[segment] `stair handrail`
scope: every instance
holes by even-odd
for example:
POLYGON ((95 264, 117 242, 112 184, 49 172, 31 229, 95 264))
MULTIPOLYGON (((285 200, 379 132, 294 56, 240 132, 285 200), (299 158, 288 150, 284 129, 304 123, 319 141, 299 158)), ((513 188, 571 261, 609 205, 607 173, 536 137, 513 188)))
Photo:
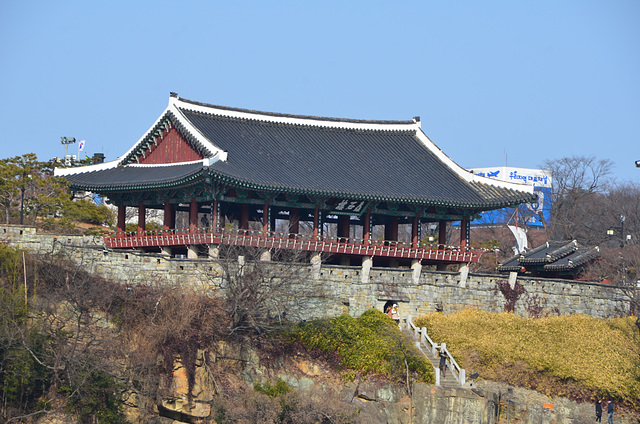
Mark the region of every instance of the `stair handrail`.
MULTIPOLYGON (((449 367, 452 371, 454 376, 460 385, 463 386, 466 382, 466 370, 461 368, 460 367, 446 347, 446 343, 437 344, 428 336, 426 327, 419 328, 414 324, 410 315, 406 317, 407 330, 413 330, 415 336, 419 338, 420 342, 430 349, 433 355, 437 357, 437 349, 443 349, 448 358, 449 367)), ((437 379, 437 383, 439 383, 439 369, 436 369, 437 379)))

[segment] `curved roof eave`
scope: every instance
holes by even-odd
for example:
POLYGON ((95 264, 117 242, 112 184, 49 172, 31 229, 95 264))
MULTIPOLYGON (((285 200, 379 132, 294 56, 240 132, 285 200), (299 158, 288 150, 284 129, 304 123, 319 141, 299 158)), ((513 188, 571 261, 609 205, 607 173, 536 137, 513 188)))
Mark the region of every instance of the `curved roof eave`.
POLYGON ((81 183, 77 184, 72 184, 72 188, 79 190, 93 191, 98 193, 102 192, 137 191, 160 190, 179 186, 190 182, 199 178, 198 173, 195 173, 173 181, 160 182, 148 184, 130 184, 114 185, 106 184, 102 186, 92 185, 85 185, 81 183))
MULTIPOLYGON (((185 175, 181 175, 177 178, 170 180, 149 182, 145 181, 138 183, 104 183, 86 183, 79 181, 74 182, 72 177, 72 187, 77 190, 83 190, 99 192, 117 192, 129 190, 137 191, 148 190, 159 190, 191 183, 195 180, 207 175, 211 175, 215 179, 232 186, 241 187, 253 190, 272 192, 285 192, 330 197, 370 200, 370 201, 429 205, 468 209, 474 210, 488 208, 498 208, 521 203, 528 199, 521 197, 512 197, 500 201, 488 200, 484 202, 457 202, 447 199, 441 199, 415 196, 407 197, 391 195, 387 196, 370 193, 360 193, 340 191, 323 190, 301 187, 294 187, 282 185, 268 185, 237 179, 211 170, 204 166, 185 175)), ((128 167, 140 169, 149 168, 166 167, 164 166, 130 165, 128 167)), ((177 165, 166 165, 172 167, 177 165)))
POLYGON ((64 168, 54 168, 54 176, 67 176, 79 174, 87 172, 94 172, 114 168, 118 166, 119 160, 105 162, 100 164, 96 164, 78 167, 64 168))
POLYGON ((357 193, 350 192, 321 190, 299 187, 293 187, 281 185, 273 186, 242 180, 210 170, 209 172, 216 178, 226 183, 237 186, 260 191, 281 192, 281 191, 296 192, 302 194, 309 194, 319 196, 325 196, 343 198, 354 198, 374 201, 417 204, 425 204, 437 206, 465 208, 465 209, 492 208, 501 208, 524 203, 531 200, 530 196, 521 196, 517 198, 510 198, 499 202, 493 201, 467 203, 451 201, 446 199, 437 199, 424 197, 404 197, 357 193))
MULTIPOLYGON (((210 163, 209 159, 163 165, 143 165, 139 164, 123 166, 111 166, 104 169, 74 173, 64 176, 70 181, 72 190, 85 190, 100 193, 128 190, 154 190, 188 184, 194 179, 204 174, 210 163)), ((87 167, 75 168, 80 170, 87 167)))

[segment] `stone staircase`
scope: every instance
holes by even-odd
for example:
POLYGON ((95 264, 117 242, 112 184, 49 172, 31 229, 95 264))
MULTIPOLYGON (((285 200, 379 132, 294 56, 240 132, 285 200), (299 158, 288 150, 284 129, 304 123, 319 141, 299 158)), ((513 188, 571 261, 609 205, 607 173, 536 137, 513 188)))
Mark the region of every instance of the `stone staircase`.
MULTIPOLYGON (((440 377, 440 385, 446 387, 455 387, 460 385, 454 375, 448 364, 445 373, 445 378, 440 377)), ((434 368, 435 369, 439 369, 439 358, 431 353, 431 351, 421 348, 420 349, 425 355, 429 360, 434 368)))
POLYGON ((460 368, 446 348, 446 344, 439 345, 433 342, 426 333, 426 328, 419 329, 415 327, 411 321, 411 317, 409 315, 404 321, 406 323, 400 325, 400 329, 410 340, 414 340, 417 348, 423 353, 433 366, 436 373, 436 384, 445 387, 457 387, 464 386, 466 382, 466 374, 465 370, 460 368), (447 366, 444 378, 439 375, 439 359, 436 349, 444 348, 449 358, 447 361, 447 366))

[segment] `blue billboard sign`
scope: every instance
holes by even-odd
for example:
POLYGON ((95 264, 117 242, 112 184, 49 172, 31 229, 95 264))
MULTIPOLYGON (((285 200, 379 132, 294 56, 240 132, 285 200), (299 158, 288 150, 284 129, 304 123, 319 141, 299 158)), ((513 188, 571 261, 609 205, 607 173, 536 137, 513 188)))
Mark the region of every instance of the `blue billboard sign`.
MULTIPOLYGON (((518 219, 519 223, 538 227, 543 227, 543 218, 547 223, 550 218, 550 201, 552 182, 552 176, 550 171, 537 169, 516 168, 508 167, 491 167, 489 168, 478 168, 470 169, 470 171, 477 175, 508 182, 530 185, 534 185, 534 192, 537 196, 537 201, 524 205, 518 212, 518 219)), ((471 225, 492 224, 504 224, 514 220, 515 208, 507 208, 493 211, 484 212, 481 218, 471 222, 471 225)))

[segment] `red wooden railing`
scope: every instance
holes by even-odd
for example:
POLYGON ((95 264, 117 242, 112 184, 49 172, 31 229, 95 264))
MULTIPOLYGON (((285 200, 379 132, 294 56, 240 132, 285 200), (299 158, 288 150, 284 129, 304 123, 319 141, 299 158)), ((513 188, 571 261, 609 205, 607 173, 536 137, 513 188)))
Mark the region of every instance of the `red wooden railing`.
POLYGON ((210 228, 198 228, 196 229, 180 229, 119 233, 103 237, 106 245, 112 248, 135 248, 216 244, 234 245, 272 249, 287 249, 360 256, 418 259, 442 262, 475 263, 479 261, 482 251, 480 250, 456 246, 434 245, 416 245, 404 242, 343 238, 297 234, 230 229, 214 231, 210 228))

